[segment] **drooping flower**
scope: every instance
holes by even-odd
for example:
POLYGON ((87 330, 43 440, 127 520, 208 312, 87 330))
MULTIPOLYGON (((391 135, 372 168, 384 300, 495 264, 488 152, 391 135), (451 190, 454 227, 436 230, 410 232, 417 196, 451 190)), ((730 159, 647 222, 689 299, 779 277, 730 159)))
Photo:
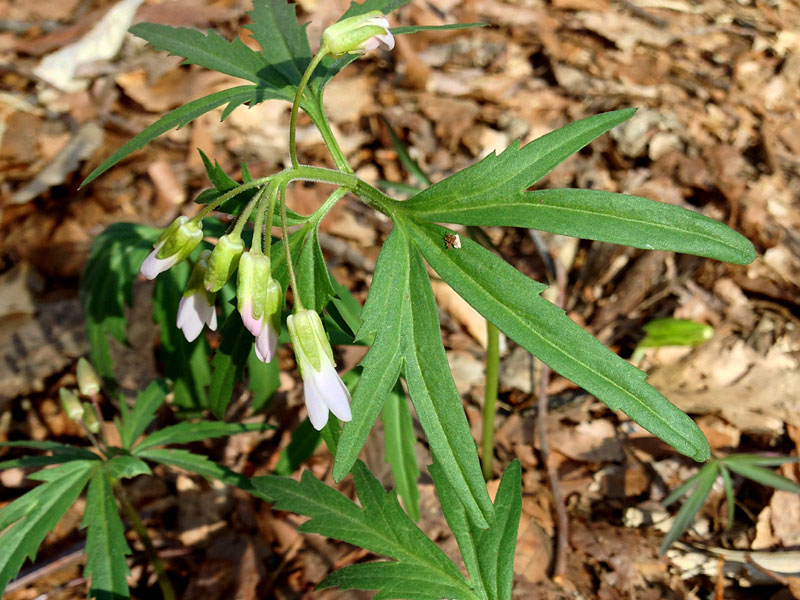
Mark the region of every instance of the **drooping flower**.
POLYGON ((244 241, 235 233, 221 236, 208 260, 208 267, 205 272, 204 279, 205 288, 210 292, 217 292, 223 287, 237 268, 244 249, 244 241))
POLYGON ((260 253, 247 252, 242 255, 239 264, 237 287, 237 305, 244 325, 256 338, 255 349, 257 357, 264 362, 271 362, 274 358, 280 327, 280 318, 282 302, 282 290, 279 283, 271 276, 271 263, 269 258, 260 253))
POLYGON ((327 424, 329 410, 341 420, 346 422, 352 420, 350 405, 351 395, 336 371, 331 347, 318 313, 312 310, 302 309, 287 317, 287 324, 299 370, 303 379, 305 403, 311 422, 315 429, 320 430, 327 424))
POLYGON ((216 294, 205 289, 203 283, 204 276, 208 267, 208 261, 211 251, 205 250, 200 256, 197 263, 193 269, 183 296, 179 303, 177 318, 177 327, 182 330, 186 340, 192 343, 200 334, 206 324, 212 331, 217 329, 217 317, 214 303, 216 294))
POLYGON ((185 216, 180 216, 168 227, 163 232, 154 245, 153 251, 144 259, 139 271, 148 279, 152 280, 158 275, 187 258, 200 242, 203 236, 200 223, 191 221, 185 216))
POLYGON ((388 19, 378 10, 344 19, 330 26, 322 34, 322 47, 327 49, 330 55, 337 57, 347 54, 362 54, 380 47, 389 50, 394 48, 394 38, 390 30, 388 19))

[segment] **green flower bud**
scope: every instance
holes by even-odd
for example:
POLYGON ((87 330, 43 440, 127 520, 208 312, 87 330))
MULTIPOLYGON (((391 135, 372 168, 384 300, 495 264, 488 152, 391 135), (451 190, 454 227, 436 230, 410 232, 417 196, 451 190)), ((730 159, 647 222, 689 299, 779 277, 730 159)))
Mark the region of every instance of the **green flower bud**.
POLYGON ((267 289, 271 276, 271 264, 270 259, 262 254, 255 254, 248 252, 242 255, 239 265, 237 284, 237 306, 246 327, 256 336, 261 332, 261 319, 266 305, 267 289))
POLYGON ((214 292, 219 291, 226 283, 236 270, 239 264, 240 258, 244 250, 244 243, 240 237, 233 237, 230 235, 223 235, 219 240, 216 246, 208 259, 208 266, 204 276, 204 284, 207 291, 214 292))
POLYGON ((84 411, 83 416, 83 421, 87 429, 92 433, 98 433, 100 429, 100 424, 97 413, 91 404, 84 402, 83 407, 84 411))
POLYGON ((322 47, 327 49, 332 56, 339 57, 348 54, 361 54, 382 46, 390 51, 394 46, 394 39, 389 28, 389 22, 381 12, 376 10, 360 15, 344 19, 330 26, 322 34, 322 47))
POLYGON ((99 393, 101 388, 102 383, 98 374, 89 361, 82 357, 78 359, 77 368, 77 382, 81 394, 85 396, 92 396, 99 393))
POLYGON ((70 419, 77 421, 83 417, 84 409, 77 394, 72 390, 63 387, 59 389, 59 394, 62 406, 64 410, 70 419))
POLYGON ((195 249, 202 239, 202 230, 200 224, 190 221, 185 215, 176 219, 161 235, 154 245, 154 250, 144 259, 139 271, 147 278, 152 280, 159 274, 167 270, 184 259, 195 249))
POLYGON ((319 315, 316 311, 306 309, 297 311, 287 318, 287 325, 291 339, 302 375, 305 376, 304 369, 306 364, 310 366, 316 371, 321 371, 324 359, 328 362, 333 362, 333 356, 331 347, 319 315))

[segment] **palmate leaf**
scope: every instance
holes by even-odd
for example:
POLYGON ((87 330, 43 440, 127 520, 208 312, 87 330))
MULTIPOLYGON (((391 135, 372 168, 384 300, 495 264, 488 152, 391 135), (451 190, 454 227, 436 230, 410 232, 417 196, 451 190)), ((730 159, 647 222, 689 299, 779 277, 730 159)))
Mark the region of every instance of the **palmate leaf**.
POLYGON ((27 441, 0 442, 0 447, 30 448, 35 450, 50 451, 53 455, 37 456, 28 455, 0 462, 0 470, 14 468, 35 468, 79 460, 97 460, 97 455, 83 448, 49 441, 27 441))
POLYGON ((299 528, 305 532, 314 532, 350 543, 396 560, 390 563, 372 563, 347 567, 328 576, 318 587, 339 586, 345 588, 379 589, 376 599, 402 598, 437 599, 444 598, 474 599, 478 598, 456 565, 412 522, 399 505, 396 494, 386 492, 361 461, 354 466, 353 475, 361 508, 337 491, 314 478, 308 470, 304 472, 299 482, 290 478, 274 476, 261 477, 253 479, 254 486, 274 501, 276 509, 289 510, 312 518, 299 528))
POLYGON ((94 474, 89 485, 86 501, 86 506, 82 526, 87 528, 87 534, 85 552, 87 556, 84 577, 91 580, 89 597, 99 600, 122 600, 130 597, 126 577, 130 573, 125 556, 132 552, 125 539, 123 523, 120 519, 109 476, 105 469, 98 469, 94 474))
POLYGON ((414 448, 416 438, 406 396, 402 386, 399 381, 388 395, 383 405, 381 416, 384 427, 384 443, 385 461, 390 464, 395 487, 409 516, 416 522, 420 520, 418 477, 419 479, 419 469, 414 448))
POLYGON ((96 238, 92 245, 91 252, 81 279, 80 295, 86 316, 86 326, 92 354, 92 362, 102 378, 113 379, 113 366, 108 339, 108 335, 124 343, 126 339, 126 321, 123 308, 131 305, 133 285, 141 263, 150 251, 159 234, 157 229, 126 223, 119 223, 110 226, 96 238))
POLYGON ((40 544, 78 497, 96 470, 102 466, 100 460, 70 461, 69 462, 29 475, 29 478, 44 482, 10 504, 0 511, 0 595, 10 579, 16 575, 26 558, 34 559, 40 544))
POLYGON ((162 378, 154 381, 142 392, 138 393, 133 410, 126 410, 118 426, 122 447, 129 451, 133 444, 155 418, 156 412, 163 403, 169 390, 166 383, 162 378))
POLYGON ((699 461, 705 461, 710 455, 708 443, 695 422, 645 382, 646 374, 613 353, 594 337, 571 320, 563 311, 540 296, 546 286, 530 279, 497 256, 470 240, 462 238, 462 248, 448 250, 443 242, 449 230, 438 226, 402 219, 426 260, 451 287, 488 320, 495 324, 507 335, 563 376, 573 381, 594 395, 614 410, 621 410, 643 427, 681 452, 699 461))

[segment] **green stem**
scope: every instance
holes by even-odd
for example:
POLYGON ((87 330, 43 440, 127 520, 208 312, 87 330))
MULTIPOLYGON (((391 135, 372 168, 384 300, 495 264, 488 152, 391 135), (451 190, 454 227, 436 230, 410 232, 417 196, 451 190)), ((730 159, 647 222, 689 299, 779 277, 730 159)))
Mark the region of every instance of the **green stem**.
POLYGON ((481 461, 484 478, 488 481, 492 475, 492 467, 494 444, 494 425, 498 392, 499 362, 499 331, 496 326, 487 320, 487 343, 486 362, 485 395, 483 410, 483 420, 481 444, 481 461))
POLYGON ((156 574, 160 589, 164 600, 175 600, 176 596, 163 564, 156 550, 148 533, 135 508, 131 503, 123 487, 118 482, 115 486, 115 494, 144 547, 149 560, 156 574))
POLYGON ((244 226, 247 222, 253 210, 260 202, 264 197, 270 187, 265 187, 260 190, 250 201, 239 216, 231 235, 235 238, 241 238, 241 234, 243 230, 244 226))
POLYGON ((291 288, 293 292, 295 310, 304 310, 304 306, 302 302, 297 284, 293 261, 291 255, 286 214, 286 184, 282 184, 280 190, 281 231, 282 233, 282 238, 291 288))
MULTIPOLYGON (((273 219, 275 206, 277 202, 277 194, 278 188, 273 186, 267 196, 267 207, 265 223, 264 238, 264 242, 267 248, 269 248, 271 244, 271 233, 273 225, 273 219)), ((261 253, 262 248, 259 242, 259 253, 261 253)), ((259 235, 262 233, 260 228, 259 230, 259 235)))
POLYGON ((323 46, 310 62, 297 88, 292 108, 290 123, 289 140, 289 145, 292 167, 296 169, 299 165, 297 157, 296 146, 296 127, 299 107, 304 90, 313 72, 328 52, 327 47, 323 46))
POLYGON ((197 223, 207 216, 211 212, 228 200, 249 189, 257 187, 269 182, 275 176, 269 176, 241 184, 224 194, 216 200, 211 202, 204 207, 191 221, 197 223))
POLYGON ((347 194, 350 190, 344 187, 340 187, 334 191, 320 207, 311 215, 309 220, 314 228, 318 227, 320 222, 325 216, 341 198, 347 194))
POLYGON ((317 108, 319 113, 319 118, 314 121, 338 169, 341 171, 352 174, 353 170, 350 166, 332 131, 329 121, 322 105, 322 99, 320 98, 317 108))

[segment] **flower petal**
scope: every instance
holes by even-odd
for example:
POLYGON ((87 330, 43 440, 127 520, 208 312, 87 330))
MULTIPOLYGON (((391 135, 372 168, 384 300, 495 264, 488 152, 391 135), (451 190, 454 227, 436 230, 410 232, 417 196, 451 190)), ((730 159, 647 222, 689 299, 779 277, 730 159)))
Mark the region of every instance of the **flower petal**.
POLYGON ((257 337, 261 334, 263 326, 263 317, 258 319, 253 316, 252 303, 250 299, 247 299, 243 301, 241 312, 240 313, 243 324, 253 336, 257 337))
POLYGON ((199 294, 192 294, 192 295, 181 298, 179 305, 177 320, 177 327, 182 330, 187 341, 192 342, 199 336, 203 328, 204 323, 198 311, 197 300, 199 294))
POLYGON ((331 412, 342 421, 347 422, 352 421, 352 415, 350 407, 351 398, 350 394, 337 372, 334 366, 331 362, 324 362, 322 371, 317 374, 316 380, 318 389, 322 392, 324 400, 331 412))
POLYGON ((313 427, 317 430, 320 430, 327 424, 329 411, 327 406, 318 388, 313 382, 313 378, 306 378, 304 381, 304 395, 306 408, 313 427))
POLYGON ((274 358, 277 345, 277 334, 271 324, 267 322, 264 326, 260 334, 256 337, 255 346, 256 354, 260 361, 267 363, 271 362, 274 358))
POLYGON ((151 253, 145 259, 142 263, 140 269, 140 273, 148 279, 153 280, 159 274, 169 269, 177 263, 177 254, 171 256, 165 259, 158 259, 157 255, 164 243, 156 245, 151 253))

